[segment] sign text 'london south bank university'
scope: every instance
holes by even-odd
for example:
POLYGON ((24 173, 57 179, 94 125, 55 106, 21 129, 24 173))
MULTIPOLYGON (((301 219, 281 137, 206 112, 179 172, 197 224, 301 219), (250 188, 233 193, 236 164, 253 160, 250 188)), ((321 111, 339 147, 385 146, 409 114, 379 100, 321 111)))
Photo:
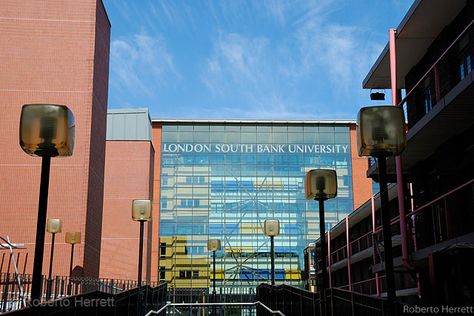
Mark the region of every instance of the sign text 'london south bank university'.
POLYGON ((197 143, 193 144, 189 143, 168 143, 163 145, 163 153, 312 153, 321 154, 344 153, 349 153, 349 145, 347 144, 297 144, 215 144, 201 144, 197 143))

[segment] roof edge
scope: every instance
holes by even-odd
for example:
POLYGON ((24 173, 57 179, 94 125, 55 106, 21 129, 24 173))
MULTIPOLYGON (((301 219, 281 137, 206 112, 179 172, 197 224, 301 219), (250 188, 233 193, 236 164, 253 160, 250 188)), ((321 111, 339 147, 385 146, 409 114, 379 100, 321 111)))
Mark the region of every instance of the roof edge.
POLYGON ((273 124, 356 124, 356 120, 342 120, 344 119, 338 120, 333 119, 321 120, 270 120, 272 119, 264 120, 240 119, 165 119, 151 118, 152 123, 213 123, 246 124, 256 124, 260 123, 273 124))

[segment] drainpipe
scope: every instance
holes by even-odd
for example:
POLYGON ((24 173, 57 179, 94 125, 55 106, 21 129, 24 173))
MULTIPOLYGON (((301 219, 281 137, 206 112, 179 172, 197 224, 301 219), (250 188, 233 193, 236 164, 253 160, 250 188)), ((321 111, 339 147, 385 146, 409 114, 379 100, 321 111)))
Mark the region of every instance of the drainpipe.
MULTIPOLYGON (((376 246, 376 240, 375 236, 376 228, 375 207, 374 201, 374 197, 372 194, 371 200, 372 220, 372 237, 373 257, 373 263, 376 264, 376 250, 375 252, 376 246)), ((375 274, 376 288, 376 292, 377 296, 381 296, 380 282, 379 278, 379 274, 377 271, 375 274)))
POLYGON ((352 291, 352 286, 351 267, 351 263, 350 256, 351 258, 350 244, 349 225, 349 217, 347 214, 345 219, 346 229, 346 244, 347 262, 348 282, 348 287, 349 291, 352 291))
MULTIPOLYGON (((404 267, 408 268, 410 267, 409 263, 408 248, 407 238, 406 213, 404 201, 405 194, 404 191, 403 172, 402 161, 400 155, 395 156, 397 185, 399 215, 400 219, 401 242, 402 250, 402 259, 404 267)), ((397 107, 400 102, 401 91, 397 89, 396 46, 396 29, 390 29, 389 34, 390 62, 391 81, 392 99, 392 104, 397 107)))

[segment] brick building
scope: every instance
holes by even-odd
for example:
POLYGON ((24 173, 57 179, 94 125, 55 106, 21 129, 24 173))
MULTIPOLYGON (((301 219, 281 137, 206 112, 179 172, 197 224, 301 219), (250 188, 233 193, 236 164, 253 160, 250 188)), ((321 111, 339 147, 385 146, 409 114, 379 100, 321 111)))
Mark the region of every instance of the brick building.
MULTIPOLYGON (((77 247, 75 265, 77 273, 95 277, 99 275, 100 250, 101 246, 107 100, 110 33, 110 23, 101 0, 68 1, 62 0, 41 1, 29 0, 22 1, 6 0, 0 3, 0 59, 2 63, 0 74, 0 127, 2 131, 0 138, 1 155, 0 160, 0 236, 9 237, 13 243, 25 244, 19 262, 20 271, 31 273, 33 260, 39 189, 41 159, 27 156, 18 145, 18 135, 20 112, 23 104, 32 103, 65 104, 74 112, 76 124, 75 152, 71 158, 52 158, 48 218, 62 218, 64 231, 82 231, 84 241, 77 247)), ((68 273, 69 261, 69 245, 64 244, 64 233, 56 239, 54 273, 64 275, 68 273)), ((45 254, 49 251, 51 238, 47 233, 46 239, 45 254)), ((47 271, 48 262, 46 254, 43 271, 47 271)))

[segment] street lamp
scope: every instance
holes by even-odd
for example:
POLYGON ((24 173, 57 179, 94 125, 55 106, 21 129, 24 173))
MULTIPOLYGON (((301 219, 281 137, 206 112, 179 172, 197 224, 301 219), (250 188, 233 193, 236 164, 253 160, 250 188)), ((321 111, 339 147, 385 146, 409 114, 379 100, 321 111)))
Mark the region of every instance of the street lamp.
POLYGON ((357 140, 359 156, 371 156, 377 158, 379 173, 379 179, 381 203, 382 222, 384 245, 384 256, 387 287, 387 297, 389 301, 393 302, 396 297, 391 234, 386 168, 386 157, 393 155, 398 155, 404 150, 406 143, 405 121, 403 108, 395 106, 376 106, 361 108, 358 115, 357 130, 357 140))
POLYGON ((19 139, 21 148, 29 155, 42 157, 41 177, 35 245, 35 250, 31 296, 31 300, 39 300, 41 296, 42 270, 47 209, 49 183, 50 165, 51 157, 60 156, 70 156, 73 154, 74 142, 74 132, 75 128, 74 117, 71 111, 65 105, 39 104, 27 104, 22 107, 20 122, 19 139))
POLYGON ((275 260, 274 241, 274 237, 279 235, 280 231, 280 225, 279 220, 265 220, 264 225, 264 232, 265 236, 269 236, 270 237, 271 245, 271 251, 270 249, 271 255, 271 286, 275 285, 275 260))
POLYGON ((141 289, 142 269, 143 243, 143 237, 144 223, 151 220, 152 212, 152 204, 151 200, 133 200, 132 205, 132 220, 141 222, 140 223, 139 257, 138 266, 138 288, 141 289))
MULTIPOLYGON (((319 204, 319 213, 320 235, 321 245, 320 249, 321 267, 322 272, 321 279, 321 309, 325 315, 325 290, 327 286, 327 276, 326 253, 327 248, 325 238, 325 226, 324 203, 325 200, 335 198, 337 195, 337 175, 335 170, 331 169, 314 169, 307 172, 305 182, 305 189, 306 199, 311 199, 318 200, 319 204)), ((315 248, 315 256, 318 254, 315 248)), ((315 268, 315 272, 317 275, 317 271, 315 268)), ((316 265, 316 258, 315 263, 316 265)))
POLYGON ((79 232, 66 232, 65 239, 66 244, 71 244, 71 254, 70 259, 69 276, 69 280, 68 284, 67 295, 71 295, 72 281, 73 260, 74 252, 74 248, 75 244, 80 244, 81 242, 81 233, 79 232))
POLYGON ((50 261, 48 277, 47 283, 46 300, 49 300, 51 294, 52 286, 52 271, 54 252, 55 235, 58 233, 61 233, 62 229, 62 221, 59 219, 49 219, 46 228, 47 232, 52 234, 52 241, 51 248, 50 261))
MULTIPOLYGON (((216 251, 221 250, 221 240, 215 239, 209 239, 208 242, 208 251, 212 251, 213 253, 213 303, 216 303, 216 255, 216 251)), ((215 310, 214 313, 215 315, 215 310)))

